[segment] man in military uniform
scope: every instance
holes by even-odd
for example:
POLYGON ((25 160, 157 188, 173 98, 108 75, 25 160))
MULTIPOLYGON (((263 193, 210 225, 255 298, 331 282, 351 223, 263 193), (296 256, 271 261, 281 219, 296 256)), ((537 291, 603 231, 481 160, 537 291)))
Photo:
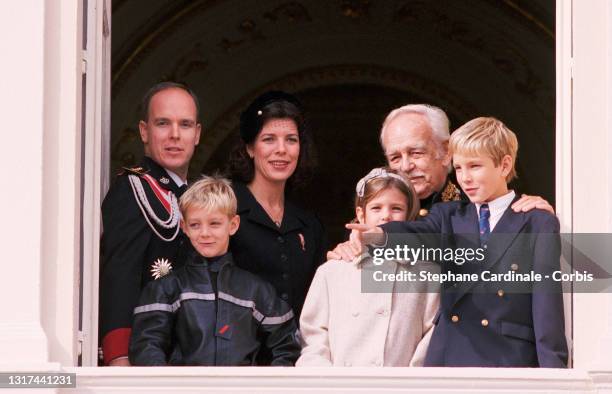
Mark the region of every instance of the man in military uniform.
POLYGON ((424 216, 434 203, 438 202, 458 200, 462 199, 461 191, 449 177, 451 162, 447 147, 449 137, 449 122, 445 113, 439 108, 427 105, 406 105, 390 112, 382 125, 380 139, 388 164, 392 168, 406 174, 412 183, 421 203, 421 216, 424 216))
POLYGON ((126 169, 120 174, 104 199, 102 206, 103 233, 101 245, 100 308, 100 335, 105 365, 129 365, 127 357, 133 310, 137 303, 141 290, 148 281, 162 276, 170 271, 175 263, 183 235, 180 229, 180 213, 178 209, 178 199, 186 187, 186 180, 189 164, 200 137, 201 125, 198 121, 199 103, 195 94, 185 85, 172 82, 163 82, 152 87, 143 98, 141 120, 139 124, 140 137, 144 145, 145 156, 140 166, 126 169))
MULTIPOLYGON (((414 187, 420 202, 420 216, 426 216, 434 203, 468 199, 453 181, 451 175, 451 158, 448 151, 448 141, 450 137, 448 118, 444 111, 437 107, 425 104, 411 104, 392 110, 386 117, 381 128, 380 141, 389 167, 405 173, 414 187)), ((547 201, 538 196, 530 196, 524 195, 511 206, 515 212, 525 212, 536 208, 547 210, 554 214, 554 210, 547 201)), ((335 249, 327 254, 327 259, 341 259, 349 261, 361 252, 361 247, 358 242, 347 241, 338 245, 335 249)))

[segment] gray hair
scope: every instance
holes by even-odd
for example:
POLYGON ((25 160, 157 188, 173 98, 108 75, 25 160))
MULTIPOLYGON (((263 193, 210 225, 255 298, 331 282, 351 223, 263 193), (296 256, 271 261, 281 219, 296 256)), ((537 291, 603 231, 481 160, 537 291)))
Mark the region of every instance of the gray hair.
POLYGON ((382 145, 383 135, 388 124, 397 117, 404 114, 419 114, 425 117, 432 130, 434 136, 439 148, 441 148, 443 143, 448 141, 450 137, 449 128, 449 120, 445 112, 441 109, 435 106, 426 104, 410 104, 392 110, 386 117, 381 128, 380 139, 381 147, 382 145))

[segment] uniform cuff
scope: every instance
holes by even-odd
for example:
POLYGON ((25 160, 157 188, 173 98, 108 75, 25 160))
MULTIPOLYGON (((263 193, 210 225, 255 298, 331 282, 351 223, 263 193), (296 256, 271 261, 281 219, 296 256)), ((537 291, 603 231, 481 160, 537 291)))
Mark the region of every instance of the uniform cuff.
POLYGON ((102 343, 104 365, 108 365, 113 360, 120 357, 128 357, 128 348, 131 332, 131 328, 120 328, 111 331, 103 338, 102 343))

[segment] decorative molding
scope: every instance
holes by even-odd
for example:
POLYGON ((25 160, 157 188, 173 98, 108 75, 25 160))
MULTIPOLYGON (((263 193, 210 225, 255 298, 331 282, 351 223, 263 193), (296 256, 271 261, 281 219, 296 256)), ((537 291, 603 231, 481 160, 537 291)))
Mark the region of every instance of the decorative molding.
MULTIPOLYGON (((237 133, 239 114, 254 97, 268 90, 278 89, 294 92, 298 92, 314 88, 342 84, 369 84, 390 87, 397 90, 409 92, 416 96, 423 97, 425 102, 443 102, 448 113, 466 117, 478 113, 477 107, 452 89, 426 77, 401 70, 388 68, 375 65, 334 65, 307 69, 280 77, 236 99, 234 104, 216 118, 206 122, 208 125, 200 143, 197 148, 192 159, 190 168, 192 173, 198 173, 202 169, 218 147, 227 137, 237 133)), ((115 169, 136 164, 137 158, 141 156, 142 149, 138 132, 135 128, 126 127, 121 132, 112 147, 111 168, 115 169)))
POLYGON ((272 22, 276 22, 283 18, 290 22, 311 22, 312 20, 309 12, 305 6, 297 2, 287 2, 281 4, 273 9, 263 14, 263 18, 267 21, 272 22))
MULTIPOLYGON (((547 103, 554 101, 554 92, 546 92, 545 85, 530 68, 529 62, 524 61, 525 56, 515 57, 522 52, 505 39, 483 39, 481 34, 475 33, 470 24, 461 21, 445 13, 443 8, 427 7, 415 7, 414 2, 407 2, 394 11, 391 21, 395 23, 413 24, 418 21, 432 26, 443 37, 475 51, 484 53, 495 67, 510 78, 516 79, 516 89, 531 98, 541 95, 547 103)), ((207 11, 222 0, 196 0, 171 8, 166 14, 159 17, 159 22, 147 26, 154 26, 129 48, 122 51, 127 54, 124 58, 120 58, 113 68, 112 79, 112 94, 115 98, 126 80, 135 72, 149 54, 181 27, 207 11)), ((239 37, 221 37, 216 44, 217 48, 226 53, 249 43, 261 41, 267 37, 255 19, 248 18, 241 21, 238 26, 239 37)), ((550 28, 536 17, 532 12, 510 0, 504 0, 503 3, 487 2, 492 6, 517 20, 517 15, 521 16, 520 23, 531 26, 531 30, 541 34, 549 39, 554 37, 550 28)), ((311 22, 313 18, 307 8, 299 2, 285 2, 263 13, 263 21, 276 22, 283 18, 291 22, 311 22)), ((370 0, 342 0, 339 5, 341 15, 354 19, 370 17, 370 0)), ((179 75, 185 76, 191 73, 206 70, 210 60, 206 58, 198 57, 194 64, 177 66, 185 68, 179 75)), ((199 48, 201 52, 211 51, 205 48, 199 48)), ((552 48, 552 44, 546 39, 547 44, 552 48)), ((171 72, 170 77, 177 76, 171 72)))
POLYGON ((116 97, 124 81, 128 79, 137 69, 151 52, 165 40, 186 23, 198 16, 202 12, 213 6, 222 0, 193 0, 180 3, 172 2, 173 8, 158 16, 156 22, 147 21, 147 25, 153 26, 151 30, 146 30, 139 40, 135 40, 133 46, 122 51, 125 55, 124 57, 118 56, 117 62, 113 64, 111 82, 111 93, 113 98, 116 97))
POLYGON ((342 15, 349 18, 356 19, 366 18, 370 16, 370 7, 371 3, 370 0, 342 0, 340 7, 342 15))
MULTIPOLYGON (((514 11, 515 20, 527 27, 537 32, 543 32, 550 40, 552 45, 554 45, 555 35, 553 30, 555 26, 549 26, 537 17, 534 12, 528 9, 528 7, 533 5, 529 2, 525 2, 521 5, 517 4, 516 1, 510 0, 505 0, 501 3, 497 0, 493 0, 491 3, 496 6, 502 5, 514 11)), ((554 15, 551 16, 554 20, 554 15)), ((511 14, 513 13, 509 12, 507 13, 511 14)))
MULTIPOLYGON (((280 77, 236 99, 234 104, 228 108, 219 116, 206 122, 208 125, 200 143, 197 148, 192 159, 190 168, 192 173, 198 173, 206 164, 220 144, 229 136, 237 133, 239 114, 254 97, 268 90, 279 89, 294 92, 298 92, 313 88, 343 84, 370 84, 389 87, 397 90, 409 92, 416 96, 423 97, 425 102, 443 102, 446 111, 450 114, 455 114, 466 118, 478 112, 477 107, 450 87, 441 84, 426 77, 401 70, 373 65, 333 65, 306 69, 280 77)), ((111 168, 115 169, 136 164, 137 158, 141 156, 142 148, 137 130, 127 126, 121 132, 112 147, 111 168)))
MULTIPOLYGON (((112 94, 113 98, 117 96, 125 80, 135 73, 146 57, 151 53, 165 40, 182 26, 208 10, 211 6, 221 2, 212 0, 195 0, 184 5, 174 7, 167 11, 167 15, 161 15, 158 23, 150 24, 154 27, 137 41, 134 48, 124 50, 128 55, 114 64, 112 74, 112 94)), ((236 49, 250 42, 257 42, 265 39, 266 37, 253 19, 248 18, 242 20, 237 27, 240 38, 221 37, 216 46, 226 53, 236 49)), ((290 22, 310 22, 312 18, 305 6, 297 2, 287 2, 279 5, 270 10, 263 12, 262 18, 269 22, 276 22, 283 18, 290 22)), ((176 67, 170 75, 164 77, 175 79, 178 75, 184 77, 192 72, 205 70, 209 63, 209 60, 199 57, 188 65, 186 70, 181 74, 174 74, 182 65, 176 67)), ((184 56, 189 57, 190 53, 184 56)))
POLYGON ((239 114, 254 97, 268 90, 279 89, 294 92, 298 92, 313 88, 342 84, 370 84, 389 87, 423 97, 429 102, 444 102, 446 112, 454 114, 467 115, 478 113, 477 108, 449 87, 440 84, 423 76, 396 69, 392 69, 375 65, 333 65, 302 70, 296 73, 288 74, 266 84, 240 98, 217 119, 212 120, 202 141, 191 162, 191 171, 198 171, 203 168, 217 147, 229 136, 237 133, 239 114))
POLYGON ((176 64, 167 79, 171 80, 180 81, 185 80, 186 77, 195 72, 202 72, 206 70, 209 65, 209 61, 206 58, 206 52, 202 47, 202 43, 200 41, 194 45, 181 57, 177 60, 176 64))
POLYGON ((393 20, 410 26, 418 22, 422 25, 428 25, 443 38, 473 51, 480 56, 484 55, 495 68, 514 82, 515 89, 520 93, 533 101, 544 101, 550 108, 554 107, 554 87, 546 84, 534 71, 531 64, 521 48, 517 47, 516 43, 508 39, 515 37, 498 34, 491 34, 485 37, 479 29, 481 25, 476 25, 449 15, 446 10, 432 7, 424 7, 416 9, 413 3, 406 3, 395 12, 393 20))
POLYGON ((239 33, 243 37, 238 39, 233 40, 226 37, 223 37, 217 45, 219 47, 225 52, 229 52, 241 46, 250 42, 255 42, 265 40, 266 36, 262 33, 261 29, 258 28, 256 23, 251 19, 244 19, 239 23, 238 28, 239 33))

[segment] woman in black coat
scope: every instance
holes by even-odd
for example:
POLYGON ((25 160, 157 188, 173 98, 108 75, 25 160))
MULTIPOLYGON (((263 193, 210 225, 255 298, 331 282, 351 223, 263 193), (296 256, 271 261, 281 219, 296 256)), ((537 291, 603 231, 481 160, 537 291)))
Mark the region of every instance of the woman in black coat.
POLYGON ((238 213, 241 219, 239 230, 231 239, 230 249, 238 266, 258 275, 272 284, 281 298, 290 304, 298 321, 304 300, 317 267, 323 262, 326 248, 323 226, 314 214, 302 209, 286 200, 287 188, 296 187, 310 175, 313 163, 310 137, 307 131, 301 106, 295 97, 284 92, 272 91, 264 94, 255 99, 241 115, 240 124, 241 141, 234 149, 231 155, 229 168, 238 202, 238 213))

